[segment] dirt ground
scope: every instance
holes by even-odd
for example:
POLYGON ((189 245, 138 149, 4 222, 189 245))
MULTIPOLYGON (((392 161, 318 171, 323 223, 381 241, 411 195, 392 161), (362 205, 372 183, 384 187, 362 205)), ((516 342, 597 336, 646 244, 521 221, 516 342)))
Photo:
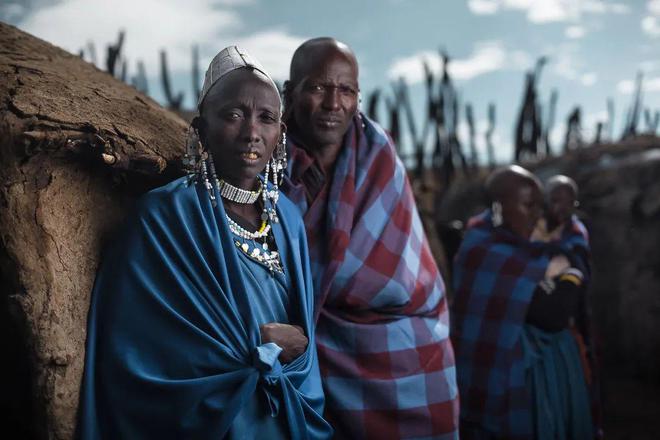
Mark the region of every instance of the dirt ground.
POLYGON ((604 371, 602 382, 603 409, 605 440, 655 440, 660 439, 660 384, 652 385, 647 384, 633 377, 626 377, 617 371, 612 366, 604 371))

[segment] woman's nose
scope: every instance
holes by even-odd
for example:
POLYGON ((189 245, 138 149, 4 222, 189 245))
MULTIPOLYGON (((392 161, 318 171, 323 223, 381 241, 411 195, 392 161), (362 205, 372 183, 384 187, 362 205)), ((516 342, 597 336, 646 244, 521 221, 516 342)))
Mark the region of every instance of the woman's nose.
POLYGON ((259 134, 258 125, 257 121, 252 118, 246 118, 243 127, 243 136, 245 140, 251 143, 258 142, 261 138, 259 134))

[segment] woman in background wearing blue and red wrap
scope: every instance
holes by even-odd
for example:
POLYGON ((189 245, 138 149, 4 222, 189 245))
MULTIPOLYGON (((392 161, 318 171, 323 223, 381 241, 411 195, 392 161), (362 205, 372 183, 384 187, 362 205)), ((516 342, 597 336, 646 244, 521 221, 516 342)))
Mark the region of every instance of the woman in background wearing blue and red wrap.
POLYGON ((573 273, 572 267, 566 255, 552 251, 545 243, 532 242, 530 238, 542 213, 542 193, 540 181, 528 171, 516 165, 495 171, 487 180, 487 190, 492 202, 492 208, 469 221, 467 233, 455 260, 454 271, 455 300, 452 310, 452 335, 457 361, 457 379, 461 396, 461 438, 468 440, 533 439, 591 439, 593 435, 587 388, 582 370, 579 349, 570 331, 564 327, 566 297, 571 293, 559 292, 566 281, 561 278, 573 273), (554 312, 538 314, 539 304, 554 312), (546 328, 549 323, 537 317, 549 318, 550 324, 561 328, 546 328))
POLYGON ((324 402, 314 340, 313 290, 304 225, 296 207, 276 189, 285 163, 281 102, 276 86, 260 65, 245 52, 233 46, 221 51, 210 64, 198 105, 200 113, 191 130, 190 158, 195 157, 195 173, 146 194, 105 256, 94 287, 88 321, 86 361, 81 396, 78 436, 83 439, 326 439, 333 431, 322 416, 324 402))

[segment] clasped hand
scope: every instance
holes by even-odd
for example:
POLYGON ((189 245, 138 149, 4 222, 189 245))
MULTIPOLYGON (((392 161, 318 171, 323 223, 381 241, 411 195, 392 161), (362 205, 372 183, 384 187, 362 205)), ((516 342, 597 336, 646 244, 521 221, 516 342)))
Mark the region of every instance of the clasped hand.
POLYGON ((273 322, 261 325, 260 330, 262 343, 266 343, 273 342, 283 349, 279 356, 279 360, 283 364, 289 363, 302 354, 305 350, 308 344, 308 339, 305 335, 303 329, 299 326, 273 322))

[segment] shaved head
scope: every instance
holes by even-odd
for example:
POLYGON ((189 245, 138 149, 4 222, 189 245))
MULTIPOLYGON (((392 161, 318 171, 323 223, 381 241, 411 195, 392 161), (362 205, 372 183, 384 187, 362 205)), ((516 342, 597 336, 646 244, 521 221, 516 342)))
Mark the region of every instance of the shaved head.
POLYGON ((511 165, 494 171, 489 177, 486 183, 486 188, 493 205, 493 212, 499 210, 501 214, 502 226, 515 234, 524 238, 530 237, 542 212, 542 189, 540 181, 531 172, 517 165, 511 165))
POLYGON ((295 52, 292 59, 290 71, 290 78, 284 85, 285 114, 284 119, 292 135, 300 140, 322 162, 325 169, 330 170, 334 165, 334 161, 352 121, 358 110, 359 93, 358 66, 354 53, 347 45, 332 38, 324 37, 309 40, 302 44, 295 52))
POLYGON ((555 175, 548 179, 546 183, 546 193, 550 193, 559 188, 565 188, 568 190, 572 191, 574 197, 577 198, 578 194, 578 187, 575 181, 571 178, 567 176, 563 175, 555 175))
POLYGON ((309 73, 313 68, 333 54, 341 54, 349 62, 354 66, 357 75, 358 69, 358 64, 355 55, 348 45, 330 37, 321 37, 308 40, 296 49, 292 58, 290 69, 289 83, 289 87, 293 88, 301 82, 309 73))
POLYGON ((542 186, 540 181, 536 176, 526 169, 517 165, 510 165, 496 170, 489 176, 486 182, 486 191, 491 201, 503 201, 507 196, 511 195, 513 189, 521 185, 529 185, 534 187, 541 191, 542 186))

